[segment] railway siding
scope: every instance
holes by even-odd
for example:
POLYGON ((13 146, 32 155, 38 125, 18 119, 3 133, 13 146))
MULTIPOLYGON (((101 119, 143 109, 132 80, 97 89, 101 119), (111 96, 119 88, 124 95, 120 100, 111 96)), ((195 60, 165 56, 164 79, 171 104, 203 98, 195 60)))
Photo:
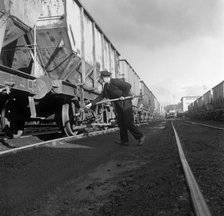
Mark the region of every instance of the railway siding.
POLYGON ((195 211, 196 215, 199 216, 211 216, 211 214, 206 202, 203 196, 196 180, 187 161, 184 153, 181 144, 179 137, 173 124, 173 122, 171 122, 174 132, 177 144, 178 150, 179 155, 181 162, 185 175, 186 180, 189 188, 195 211))
POLYGON ((59 145, 57 144, 63 145, 64 143, 65 142, 80 139, 99 135, 108 134, 117 131, 118 129, 117 127, 109 129, 97 131, 93 131, 89 133, 81 133, 83 134, 67 137, 63 137, 51 139, 44 141, 37 137, 33 136, 24 137, 10 140, 5 139, 0 140, 1 147, 0 150, 0 157, 5 155, 8 154, 14 153, 25 150, 48 145, 59 145))

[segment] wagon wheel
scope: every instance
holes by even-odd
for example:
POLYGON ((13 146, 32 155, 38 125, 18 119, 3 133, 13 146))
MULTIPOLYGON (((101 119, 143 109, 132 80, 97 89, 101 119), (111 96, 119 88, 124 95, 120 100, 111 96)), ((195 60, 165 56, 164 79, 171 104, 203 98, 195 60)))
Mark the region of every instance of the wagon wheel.
POLYGON ((75 104, 71 102, 71 103, 64 104, 62 107, 62 124, 64 131, 67 136, 73 136, 77 134, 78 132, 78 119, 80 116, 79 117, 77 113, 75 113, 76 107, 75 109, 75 104))
POLYGON ((11 138, 16 138, 20 137, 23 133, 25 122, 25 121, 21 116, 18 108, 16 105, 16 100, 15 98, 11 98, 7 100, 4 105, 1 114, 1 125, 2 129, 5 133, 5 134, 11 138))

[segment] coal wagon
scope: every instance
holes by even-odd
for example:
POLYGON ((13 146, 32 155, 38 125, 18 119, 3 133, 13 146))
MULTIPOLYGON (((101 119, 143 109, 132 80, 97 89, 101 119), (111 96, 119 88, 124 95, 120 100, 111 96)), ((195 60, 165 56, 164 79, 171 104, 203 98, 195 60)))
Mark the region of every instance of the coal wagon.
POLYGON ((0 3, 0 69, 0 105, 1 127, 9 136, 18 136, 22 134, 22 130, 23 128, 25 115, 24 114, 28 103, 23 101, 29 99, 27 98, 32 97, 38 92, 36 78, 30 73, 25 73, 13 66, 17 59, 15 53, 18 48, 26 49, 25 44, 20 47, 20 44, 16 44, 18 40, 23 37, 33 29, 41 13, 41 0, 31 0, 28 2, 24 0, 17 1, 15 0, 2 0, 0 3))
POLYGON ((111 117, 111 108, 106 108, 102 105, 97 108, 94 113, 90 113, 83 108, 86 103, 97 96, 101 91, 103 86, 99 76, 99 70, 106 70, 111 71, 113 77, 118 76, 119 60, 119 53, 91 16, 82 5, 79 1, 73 0, 34 0, 26 2, 5 0, 1 5, 2 13, 1 18, 2 24, 6 18, 9 26, 1 25, 1 63, 0 70, 1 124, 2 128, 9 136, 14 137, 21 135, 25 121, 36 120, 52 120, 61 124, 63 129, 67 135, 75 135, 79 129, 84 128, 90 121, 94 121, 100 125, 108 124, 111 117), (16 8, 23 8, 20 13, 16 12, 16 8), (11 11, 6 7, 11 6, 11 11), (9 34, 13 28, 13 34, 9 34), (9 18, 6 17, 10 14, 9 18))
POLYGON ((121 59, 119 62, 120 62, 119 75, 119 77, 125 81, 130 83, 132 87, 131 88, 131 95, 135 96, 139 96, 132 99, 133 109, 134 116, 134 120, 135 122, 139 122, 140 120, 139 116, 141 115, 139 111, 141 97, 140 92, 140 82, 141 80, 139 76, 132 67, 129 62, 125 59, 121 59))
POLYGON ((145 82, 141 80, 140 85, 140 93, 142 96, 140 101, 140 105, 141 121, 147 121, 152 120, 155 116, 160 114, 160 106, 156 98, 152 92, 145 83, 145 82))
POLYGON ((213 110, 213 117, 216 119, 220 120, 224 120, 224 81, 220 82, 219 84, 212 88, 213 96, 212 102, 213 110))
POLYGON ((204 94, 196 100, 191 104, 189 105, 188 110, 188 114, 191 118, 204 119, 219 120, 223 120, 224 118, 224 81, 222 81, 204 94))
POLYGON ((135 96, 140 96, 138 97, 137 97, 132 100, 134 115, 135 122, 146 122, 153 119, 155 117, 160 115, 160 105, 158 101, 152 92, 147 86, 141 79, 137 72, 135 71, 129 62, 125 59, 121 59, 120 62, 120 73, 119 77, 120 77, 131 84, 132 86, 131 90, 131 94, 135 96))

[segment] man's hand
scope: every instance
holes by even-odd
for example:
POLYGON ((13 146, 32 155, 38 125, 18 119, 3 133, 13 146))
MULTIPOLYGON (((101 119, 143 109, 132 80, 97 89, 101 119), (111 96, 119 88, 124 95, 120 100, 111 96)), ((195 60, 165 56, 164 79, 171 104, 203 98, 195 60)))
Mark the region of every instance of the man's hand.
POLYGON ((92 105, 92 103, 88 103, 85 107, 85 108, 90 109, 92 105))
POLYGON ((119 99, 119 100, 123 101, 125 99, 122 95, 119 99))

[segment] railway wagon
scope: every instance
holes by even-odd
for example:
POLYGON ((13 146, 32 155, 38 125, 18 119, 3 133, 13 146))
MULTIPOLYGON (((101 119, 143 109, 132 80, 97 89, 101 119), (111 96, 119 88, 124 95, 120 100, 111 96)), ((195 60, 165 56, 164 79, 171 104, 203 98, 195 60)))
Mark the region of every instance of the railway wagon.
POLYGON ((141 115, 141 121, 148 121, 152 119, 153 119, 153 114, 154 116, 155 109, 157 105, 155 104, 157 103, 154 95, 144 82, 144 81, 141 80, 140 85, 140 91, 142 96, 141 99, 140 103, 141 115))
POLYGON ((131 92, 132 95, 140 95, 140 97, 137 97, 132 100, 133 106, 134 116, 135 122, 138 122, 147 121, 153 118, 152 117, 160 114, 160 107, 159 103, 156 98, 153 94, 149 89, 145 83, 141 80, 139 76, 132 67, 129 62, 125 59, 122 59, 118 62, 120 62, 120 73, 119 77, 130 83, 132 85, 131 92))
MULTIPOLYGON (((74 96, 74 88, 69 88, 71 97, 67 101, 63 101, 62 110, 62 125, 67 135, 74 135, 77 129, 84 127, 93 118, 95 118, 95 125, 108 125, 113 115, 111 106, 107 105, 107 107, 102 106, 98 106, 93 116, 86 111, 78 109, 86 104, 85 103, 94 98, 101 92, 103 87, 99 76, 100 70, 107 70, 111 72, 113 77, 117 77, 119 72, 119 53, 91 16, 78 0, 52 0, 42 2, 42 13, 37 25, 37 43, 41 47, 49 47, 49 49, 40 49, 44 64, 51 80, 55 80, 58 84, 59 79, 75 86, 75 99, 74 96), (73 116, 78 116, 75 122, 73 116)), ((65 90, 66 96, 69 93, 65 90)), ((64 86, 59 85, 59 89, 64 86)))
POLYGON ((159 102, 155 96, 154 97, 154 109, 153 114, 155 117, 159 117, 161 114, 161 107, 159 102))
MULTIPOLYGON (((13 134, 12 130, 17 134, 21 134, 21 130, 18 129, 22 126, 23 120, 17 120, 14 114, 18 115, 24 111, 16 107, 18 104, 13 96, 17 94, 17 97, 20 97, 22 92, 26 95, 35 95, 35 88, 33 88, 35 84, 35 77, 12 68, 12 62, 17 59, 14 59, 14 51, 17 47, 15 42, 21 37, 30 31, 35 25, 37 20, 41 13, 41 0, 31 0, 28 2, 25 0, 18 1, 16 0, 2 0, 0 3, 0 70, 0 106, 1 128, 5 129, 11 135, 13 134), (6 51, 6 46, 7 48, 8 55, 4 55, 6 51), (12 121, 12 118, 16 122, 15 125, 12 121), (7 60, 8 64, 4 64, 7 60), (14 107, 12 109, 8 107, 14 107), (17 110, 15 113, 15 108, 17 110)), ((22 98, 21 101, 22 104, 22 98)))
MULTIPOLYGON (((25 5, 24 11, 16 17, 15 21, 20 23, 22 27, 14 28, 15 32, 22 30, 22 34, 12 35, 9 39, 7 38, 8 43, 3 42, 1 53, 0 92, 1 102, 0 106, 1 110, 1 126, 5 133, 11 137, 16 137, 21 135, 26 121, 35 120, 52 120, 59 122, 67 135, 75 135, 77 131, 85 127, 90 122, 94 121, 99 125, 108 125, 112 114, 111 107, 100 105, 93 113, 83 108, 86 103, 97 96, 102 89, 102 84, 99 78, 99 70, 106 70, 111 71, 113 77, 118 77, 119 59, 120 54, 90 15, 78 0, 48 0, 36 1, 32 0, 25 4, 23 1, 15 1, 15 8, 21 8, 25 5), (27 26, 26 20, 31 20, 29 27, 35 26, 32 31, 28 28, 24 30, 24 26, 27 26), (41 11, 39 16, 36 11, 41 11), (31 12, 26 15, 27 10, 31 12), (29 18, 34 15, 33 19, 29 18), (38 17, 37 21, 34 19, 38 17)), ((2 41, 6 41, 5 35, 2 41)))
POLYGON ((120 77, 131 84, 132 86, 131 90, 131 94, 137 96, 139 95, 141 97, 137 97, 132 100, 134 115, 135 122, 147 121, 153 117, 156 116, 160 115, 160 105, 158 101, 154 95, 149 89, 145 83, 141 80, 139 76, 132 67, 129 62, 125 59, 121 59, 120 62, 120 73, 119 77, 120 77))
POLYGON ((224 81, 220 82, 219 84, 212 88, 213 96, 212 102, 213 110, 214 115, 213 113, 213 115, 215 119, 222 120, 224 119, 224 81))
POLYGON ((202 115, 203 117, 203 113, 205 113, 205 106, 204 99, 204 95, 203 95, 197 99, 194 103, 195 106, 197 111, 197 115, 202 116, 199 118, 203 118, 202 115))
POLYGON ((188 115, 193 118, 204 119, 223 120, 224 118, 224 80, 210 90, 208 91, 196 100, 191 104, 190 103, 189 108, 188 115))
POLYGON ((188 106, 188 115, 192 116, 190 117, 205 119, 209 117, 209 113, 212 109, 212 90, 210 90, 205 93, 205 94, 198 98, 192 103, 188 106))
MULTIPOLYGON (((120 63, 119 77, 123 79, 125 81, 130 83, 132 87, 131 90, 131 94, 134 96, 140 96, 140 82, 141 80, 139 76, 132 67, 129 62, 125 59, 122 59, 119 61, 120 63)), ((137 98, 133 98, 132 102, 133 106, 134 118, 135 122, 139 122, 140 110, 139 108, 140 104, 140 97, 135 97, 137 98)))
POLYGON ((213 107, 212 108, 213 96, 213 92, 214 91, 210 90, 208 91, 203 95, 204 99, 204 103, 206 112, 208 112, 212 111, 213 107))

